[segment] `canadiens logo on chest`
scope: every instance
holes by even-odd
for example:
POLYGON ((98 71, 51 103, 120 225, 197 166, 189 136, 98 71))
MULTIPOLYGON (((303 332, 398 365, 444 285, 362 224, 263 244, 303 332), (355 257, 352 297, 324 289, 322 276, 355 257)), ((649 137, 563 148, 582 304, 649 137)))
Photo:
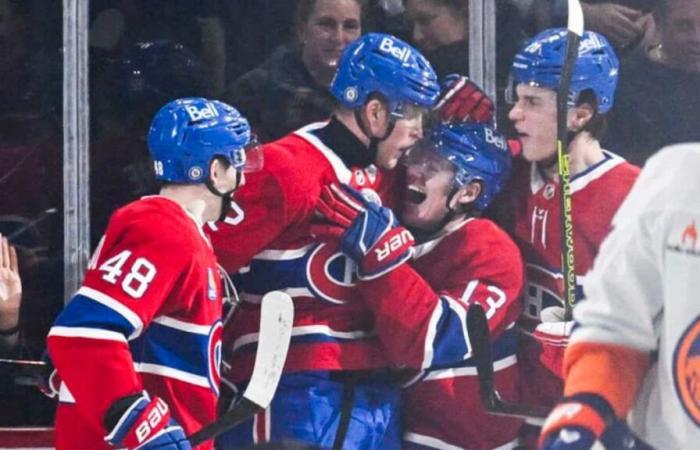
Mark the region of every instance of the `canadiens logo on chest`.
POLYGON ((316 297, 334 304, 343 304, 352 297, 357 277, 357 268, 353 261, 343 255, 338 246, 323 243, 311 248, 306 266, 306 277, 311 291, 316 297))
POLYGON ((673 365, 673 376, 676 392, 683 407, 688 416, 694 421, 696 425, 700 426, 700 316, 698 316, 685 331, 680 340, 674 352, 673 365))
POLYGON ((221 345, 223 330, 223 323, 219 320, 213 324, 208 337, 207 352, 208 369, 207 372, 210 387, 217 396, 219 395, 219 387, 221 380, 221 375, 220 370, 222 359, 222 349, 221 345))

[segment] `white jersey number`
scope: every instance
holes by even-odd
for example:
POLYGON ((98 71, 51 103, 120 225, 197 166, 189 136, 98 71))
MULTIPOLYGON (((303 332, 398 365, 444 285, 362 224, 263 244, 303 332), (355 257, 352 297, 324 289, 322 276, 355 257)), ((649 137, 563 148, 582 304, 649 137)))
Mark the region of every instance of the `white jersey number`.
MULTIPOLYGON (((157 272, 155 266, 149 261, 142 257, 138 257, 131 264, 127 274, 122 280, 121 285, 122 289, 133 298, 138 298, 142 297, 157 272)), ((104 262, 98 269, 103 272, 102 278, 106 281, 112 284, 116 284, 123 273, 124 267, 131 256, 131 250, 125 250, 104 262)))

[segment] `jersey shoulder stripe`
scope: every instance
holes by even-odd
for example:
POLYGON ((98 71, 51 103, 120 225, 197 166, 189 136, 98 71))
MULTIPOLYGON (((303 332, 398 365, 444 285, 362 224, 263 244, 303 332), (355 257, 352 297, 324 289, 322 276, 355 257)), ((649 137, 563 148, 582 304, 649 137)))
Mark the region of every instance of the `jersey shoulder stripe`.
MULTIPOLYGON (((140 330, 140 325, 135 325, 132 314, 125 313, 125 311, 131 311, 112 299, 106 302, 104 296, 100 299, 104 301, 97 301, 91 296, 82 295, 79 291, 70 302, 70 306, 64 309, 55 322, 55 326, 67 328, 89 328, 114 332, 122 334, 125 338, 132 338, 136 336, 140 330), (114 308, 115 305, 120 305, 122 308, 114 308)), ((85 292, 84 288, 80 290, 85 292)))

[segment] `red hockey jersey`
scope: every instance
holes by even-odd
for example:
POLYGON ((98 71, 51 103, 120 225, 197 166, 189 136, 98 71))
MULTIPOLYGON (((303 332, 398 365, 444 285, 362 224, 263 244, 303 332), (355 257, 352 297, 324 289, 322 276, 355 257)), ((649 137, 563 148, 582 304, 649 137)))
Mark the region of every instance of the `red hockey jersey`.
MULTIPOLYGON (((48 350, 63 382, 56 422, 57 449, 109 448, 103 441, 108 432, 102 424, 106 411, 119 398, 145 391, 163 398, 168 404, 172 415, 189 435, 215 419, 219 383, 220 341, 222 332, 220 278, 213 250, 198 223, 180 205, 165 197, 153 196, 131 203, 115 212, 86 272, 84 283, 57 319, 48 336, 48 350)), ((212 449, 211 441, 197 448, 212 449)))
MULTIPOLYGON (((523 163, 517 166, 514 174, 510 203, 514 216, 514 238, 521 250, 526 263, 526 287, 524 295, 524 310, 521 324, 530 332, 540 322, 539 315, 543 308, 563 305, 563 276, 561 272, 560 191, 557 183, 545 180, 536 165, 523 163)), ((604 151, 604 160, 571 178, 572 210, 577 299, 583 297, 582 286, 583 278, 591 268, 601 242, 610 230, 613 216, 631 188, 639 173, 640 169, 614 154, 604 151)), ((533 339, 522 339, 520 365, 522 370, 525 401, 550 406, 560 399, 563 386, 560 379, 538 362, 541 351, 541 345, 533 339)))
POLYGON ((257 333, 259 325, 259 299, 272 289, 286 292, 294 300, 295 316, 291 343, 285 367, 285 371, 316 370, 355 370, 387 367, 387 360, 377 341, 372 318, 355 290, 356 269, 354 264, 340 252, 338 245, 319 243, 311 236, 309 227, 322 187, 332 182, 348 183, 360 188, 371 189, 392 183, 379 181, 388 175, 371 167, 352 170, 315 133, 327 124, 320 123, 307 126, 277 141, 265 145, 265 168, 247 177, 246 184, 235 193, 231 213, 224 222, 213 224, 209 232, 220 262, 230 274, 238 272, 235 280, 243 302, 224 331, 224 358, 227 363, 223 370, 223 378, 236 382, 246 380, 250 375, 257 345, 257 333))
POLYGON ((480 401, 476 370, 470 358, 471 352, 466 326, 466 311, 470 303, 479 302, 486 312, 493 339, 493 351, 497 385, 504 397, 512 401, 517 400, 516 336, 512 328, 522 309, 519 300, 523 283, 523 264, 517 247, 509 237, 491 221, 484 219, 468 219, 445 235, 417 246, 415 260, 377 279, 360 283, 360 288, 365 302, 375 315, 378 325, 377 331, 388 356, 396 366, 424 368, 408 383, 403 402, 404 448, 451 448, 492 449, 516 440, 521 420, 496 417, 485 413, 480 401))

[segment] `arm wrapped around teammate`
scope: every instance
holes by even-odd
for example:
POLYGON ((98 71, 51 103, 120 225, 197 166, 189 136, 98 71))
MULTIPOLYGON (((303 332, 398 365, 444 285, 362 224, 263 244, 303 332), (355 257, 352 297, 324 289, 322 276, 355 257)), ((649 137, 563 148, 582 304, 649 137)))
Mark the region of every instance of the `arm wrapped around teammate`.
POLYGON ((340 237, 342 251, 358 265, 358 276, 362 279, 373 279, 391 271, 412 256, 414 239, 410 232, 399 225, 391 209, 379 206, 365 199, 362 194, 348 186, 332 184, 323 188, 317 210, 326 221, 312 225, 312 232, 318 237, 340 237))
POLYGON ((435 107, 440 119, 444 123, 456 123, 468 121, 482 123, 493 123, 495 110, 494 103, 480 87, 466 77, 458 74, 451 74, 446 76, 442 83, 441 88, 442 95, 435 107))

